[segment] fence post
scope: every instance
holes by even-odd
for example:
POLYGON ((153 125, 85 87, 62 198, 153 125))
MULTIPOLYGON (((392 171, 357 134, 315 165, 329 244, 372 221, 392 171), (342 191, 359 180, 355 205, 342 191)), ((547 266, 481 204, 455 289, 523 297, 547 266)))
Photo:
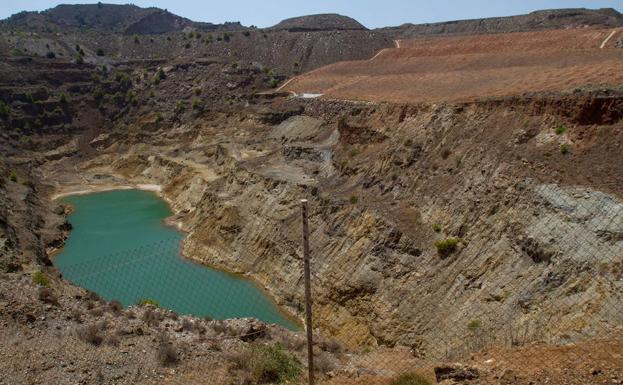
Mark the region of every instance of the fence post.
POLYGON ((308 354, 308 371, 309 385, 314 385, 313 345, 312 316, 311 287, 310 276, 310 263, 309 240, 308 209, 306 199, 302 199, 301 202, 303 229, 303 240, 304 262, 305 297, 305 303, 306 309, 305 313, 306 319, 305 318, 306 327, 308 354))

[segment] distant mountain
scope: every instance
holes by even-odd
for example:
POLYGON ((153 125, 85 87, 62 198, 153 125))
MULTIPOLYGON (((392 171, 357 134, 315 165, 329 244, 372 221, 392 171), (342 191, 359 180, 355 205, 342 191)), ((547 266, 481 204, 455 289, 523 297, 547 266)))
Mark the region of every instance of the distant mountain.
POLYGON ((384 31, 396 38, 409 38, 421 36, 442 35, 458 35, 515 32, 586 27, 616 27, 623 26, 623 15, 614 9, 609 8, 594 10, 582 8, 578 9, 558 9, 537 11, 524 15, 453 21, 425 24, 405 24, 398 27, 382 28, 378 31, 384 31))
POLYGON ((352 30, 367 30, 364 26, 354 19, 337 14, 317 14, 286 19, 269 29, 274 30, 286 30, 291 32, 312 31, 352 30))
POLYGON ((238 23, 215 24, 195 22, 155 7, 143 8, 129 4, 123 5, 98 3, 94 4, 60 5, 42 12, 21 12, 10 17, 2 22, 5 26, 43 32, 68 31, 83 29, 126 34, 159 34, 181 30, 188 28, 203 30, 238 30, 244 28, 238 23))

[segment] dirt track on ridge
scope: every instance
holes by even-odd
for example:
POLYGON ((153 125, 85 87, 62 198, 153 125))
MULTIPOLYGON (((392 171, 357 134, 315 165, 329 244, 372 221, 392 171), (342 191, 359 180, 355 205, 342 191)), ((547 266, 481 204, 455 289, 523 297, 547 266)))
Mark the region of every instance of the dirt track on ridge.
POLYGON ((607 41, 604 48, 599 48, 613 32, 622 33, 618 30, 606 29, 579 29, 488 35, 401 40, 398 48, 381 50, 372 60, 341 62, 321 68, 295 78, 282 89, 299 93, 318 93, 330 98, 341 99, 403 102, 469 101, 489 97, 500 97, 535 92, 572 90, 579 87, 623 84, 623 50, 614 47, 615 38, 607 41))

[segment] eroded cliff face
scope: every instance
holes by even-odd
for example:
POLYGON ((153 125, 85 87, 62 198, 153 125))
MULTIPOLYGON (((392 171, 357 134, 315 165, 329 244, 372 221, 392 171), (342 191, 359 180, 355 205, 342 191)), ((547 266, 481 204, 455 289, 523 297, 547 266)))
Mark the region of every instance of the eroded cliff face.
MULTIPOLYGON (((622 247, 623 211, 616 169, 621 162, 620 99, 605 94, 585 98, 538 98, 440 106, 407 106, 308 101, 301 107, 297 101, 276 101, 272 109, 299 111, 297 115, 277 123, 255 109, 172 127, 157 139, 99 137, 94 144, 99 155, 81 164, 78 170, 90 184, 157 183, 177 214, 171 219, 189 233, 184 246, 185 256, 229 271, 247 274, 264 286, 291 313, 301 316, 303 307, 300 210, 299 199, 310 199, 310 215, 315 324, 322 333, 332 335, 348 345, 403 345, 430 357, 462 354, 494 344, 515 344, 533 341, 564 342, 602 334, 620 324, 622 247), (446 248, 434 246, 436 241, 456 240, 446 248), (565 132, 555 133, 558 126, 565 126, 565 132), (616 117, 603 122, 605 115, 616 117)), ((65 159, 47 165, 47 176, 61 171, 65 159)))

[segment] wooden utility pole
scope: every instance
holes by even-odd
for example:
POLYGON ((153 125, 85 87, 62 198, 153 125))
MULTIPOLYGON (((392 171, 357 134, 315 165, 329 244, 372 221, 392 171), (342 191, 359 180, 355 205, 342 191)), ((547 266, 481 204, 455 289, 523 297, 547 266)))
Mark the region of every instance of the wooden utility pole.
POLYGON ((301 202, 303 229, 303 240, 304 262, 305 299, 306 310, 305 314, 308 354, 308 371, 309 385, 314 385, 313 345, 312 318, 311 282, 310 265, 309 238, 308 211, 307 200, 302 198, 301 202))

